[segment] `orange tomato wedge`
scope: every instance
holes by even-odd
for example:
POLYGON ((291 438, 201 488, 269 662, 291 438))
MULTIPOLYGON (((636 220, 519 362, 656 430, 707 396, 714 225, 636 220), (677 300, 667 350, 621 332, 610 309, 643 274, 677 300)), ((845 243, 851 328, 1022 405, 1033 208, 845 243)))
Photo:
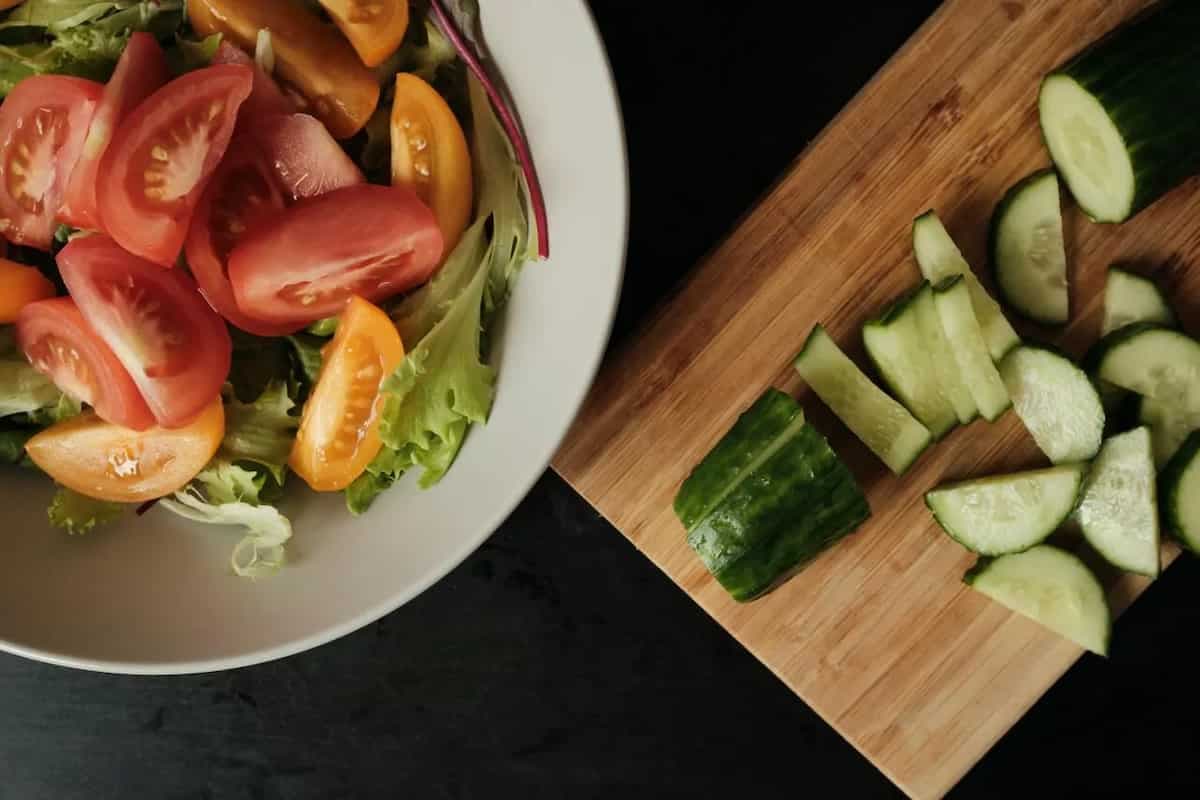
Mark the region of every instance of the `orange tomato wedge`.
POLYGON ((354 296, 340 317, 335 336, 323 351, 323 364, 317 383, 304 407, 302 419, 289 461, 291 468, 315 491, 336 491, 346 488, 362 473, 382 447, 379 431, 383 402, 380 390, 383 380, 394 371, 404 358, 404 348, 394 324, 382 310, 365 300, 354 296))
POLYGON ((453 112, 438 92, 415 74, 401 73, 396 76, 394 101, 391 119, 392 184, 411 187, 433 211, 443 235, 445 255, 451 252, 468 224, 472 210, 473 188, 471 159, 465 135, 453 112))
POLYGON ((377 67, 399 48, 409 25, 409 9, 408 0, 320 0, 320 3, 344 34, 358 54, 364 65, 371 67, 377 67))
POLYGON ((107 422, 90 412, 54 425, 31 438, 26 444, 26 451, 33 462, 60 484, 89 497, 114 502, 137 503, 165 496, 182 488, 206 466, 218 449, 224 435, 224 414, 222 402, 218 397, 193 421, 183 428, 168 429, 153 427, 140 432, 107 422))
POLYGON ((0 324, 7 324, 15 322, 22 308, 33 302, 54 297, 56 293, 55 286, 36 269, 4 258, 0 258, 0 324))

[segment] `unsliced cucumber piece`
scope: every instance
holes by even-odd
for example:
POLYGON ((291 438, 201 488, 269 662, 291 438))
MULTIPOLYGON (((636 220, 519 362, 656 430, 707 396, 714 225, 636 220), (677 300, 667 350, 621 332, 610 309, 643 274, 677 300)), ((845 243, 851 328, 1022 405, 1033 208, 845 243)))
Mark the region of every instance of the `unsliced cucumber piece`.
POLYGON ((1014 409, 1042 451, 1055 464, 1090 460, 1100 451, 1105 422, 1105 414, 1098 392, 1088 375, 1065 356, 1043 347, 1023 344, 1009 353, 999 364, 999 370, 1012 401, 1014 409))
POLYGON ((933 438, 929 430, 901 405, 876 386, 836 345, 821 325, 816 325, 794 363, 795 369, 821 399, 863 443, 896 474, 902 474, 929 445, 933 438))
POLYGON ((1037 622, 1052 631, 1099 655, 1107 655, 1111 630, 1111 614, 1103 588, 1094 574, 1076 555, 1048 545, 1039 545, 1026 551, 993 559, 982 559, 964 577, 964 582, 977 591, 1004 606, 1037 622))
POLYGON ((1073 464, 1026 472, 969 480, 939 487, 925 494, 925 502, 944 531, 969 550, 982 555, 999 555, 1022 551, 1045 540, 1069 517, 1076 507, 1087 468, 1086 464, 1073 464))
POLYGON ((1148 11, 1101 39, 1045 78, 1039 92, 1039 115, 1044 138, 1054 162, 1080 207, 1096 222, 1123 222, 1200 169, 1200 94, 1195 91, 1196 77, 1200 72, 1200 3, 1184 1, 1154 3, 1148 11))
POLYGON ((918 327, 924 346, 928 349, 940 388, 953 408, 960 423, 967 424, 979 416, 978 408, 959 370, 952 347, 946 337, 936 308, 932 286, 926 280, 916 295, 915 307, 918 327))
POLYGON ((1193 552, 1200 553, 1200 456, 1200 430, 1190 434, 1165 467, 1160 478, 1160 503, 1166 527, 1175 538, 1193 552))
POLYGON ((916 307, 922 295, 920 288, 894 303, 882 316, 865 324, 862 333, 866 351, 886 384, 916 418, 927 427, 935 438, 939 438, 956 425, 958 420, 955 410, 943 392, 933 360, 933 353, 923 340, 916 307))
POLYGON ((1190 433, 1200 429, 1200 414, 1178 410, 1153 398, 1147 397, 1139 397, 1138 420, 1150 428, 1155 463, 1161 470, 1179 449, 1190 433))
POLYGON ((1156 487, 1156 469, 1153 461, 1149 429, 1143 426, 1106 440, 1089 472, 1077 513, 1079 524, 1086 539, 1108 562, 1123 570, 1153 577, 1159 574, 1159 526, 1156 487))
POLYGON ((989 250, 997 286, 1002 297, 1017 312, 1034 321, 1058 325, 1069 320, 1069 294, 1066 259, 1057 175, 1053 170, 1041 170, 1025 178, 1009 189, 994 211, 990 227, 989 250))
POLYGON ((1099 378, 1141 395, 1153 398, 1172 408, 1184 413, 1200 413, 1200 343, 1181 332, 1150 323, 1138 323, 1114 331, 1097 343, 1089 357, 1095 361, 1095 372, 1099 378))
POLYGON ((1103 303, 1104 313, 1102 327, 1102 336, 1133 323, 1144 322, 1154 323, 1175 328, 1176 317, 1162 292, 1153 280, 1117 267, 1110 267, 1107 276, 1103 303))
POLYGON ((955 276, 936 288, 934 300, 945 335, 951 346, 960 373, 982 415, 989 421, 995 421, 1011 406, 1011 400, 1003 381, 990 355, 972 305, 966 280, 961 276, 955 276))
POLYGON ((991 358, 997 361, 1020 342, 1019 336, 1005 317, 999 305, 987 292, 971 269, 935 212, 930 210, 915 219, 912 228, 914 255, 924 277, 935 286, 954 276, 963 275, 977 320, 982 330, 991 358))

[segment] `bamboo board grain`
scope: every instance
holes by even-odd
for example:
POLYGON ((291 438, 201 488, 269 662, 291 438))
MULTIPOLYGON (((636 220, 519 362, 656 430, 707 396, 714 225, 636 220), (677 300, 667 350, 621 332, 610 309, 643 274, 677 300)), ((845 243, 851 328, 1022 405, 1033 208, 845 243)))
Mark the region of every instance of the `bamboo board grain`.
MULTIPOLYGON (((987 222, 996 199, 1018 178, 1048 163, 1036 124, 1036 86, 1042 74, 1146 4, 1140 1, 1074 0, 1011 2, 948 0, 812 144, 732 235, 713 251, 638 336, 609 360, 554 466, 575 488, 707 611, 911 797, 934 798, 944 795, 1080 655, 1078 648, 964 588, 960 578, 974 559, 937 530, 923 506, 922 493, 942 480, 1042 463, 1037 450, 1013 413, 992 426, 980 421, 949 435, 900 480, 892 476, 803 388, 788 364, 818 320, 862 364, 859 326, 918 280, 910 245, 910 220, 929 206, 937 209, 973 265, 982 273, 987 222), (741 606, 727 598, 688 547, 671 509, 673 495, 692 467, 768 384, 792 391, 865 485, 874 514, 860 530, 765 598, 741 606)), ((1190 182, 1123 227, 1092 225, 1067 202, 1065 214, 1072 273, 1072 323, 1061 331, 1021 329, 1080 355, 1097 335, 1105 267, 1126 260, 1165 281, 1175 300, 1200 300, 1200 269, 1188 269, 1200 253, 1200 195, 1190 182)), ((1147 586, 1143 579, 1107 575, 1116 608, 1123 608, 1147 586)))

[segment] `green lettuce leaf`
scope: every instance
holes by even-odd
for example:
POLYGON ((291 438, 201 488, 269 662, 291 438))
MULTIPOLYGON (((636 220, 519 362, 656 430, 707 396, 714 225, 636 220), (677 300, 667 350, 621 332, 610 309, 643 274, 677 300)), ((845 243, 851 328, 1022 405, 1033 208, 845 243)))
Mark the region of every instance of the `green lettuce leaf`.
POLYGON ((49 379, 31 366, 17 347, 14 328, 4 325, 0 330, 0 417, 23 425, 43 427, 73 416, 80 412, 79 402, 61 392, 49 379))
POLYGON ((323 359, 321 350, 328 343, 327 339, 309 334, 296 334, 286 337, 293 348, 293 355, 300 372, 310 386, 316 383, 321 369, 323 359))
POLYGON ((69 535, 85 535, 97 526, 116 520, 126 509, 126 505, 91 498, 64 487, 59 487, 48 509, 48 517, 51 525, 65 530, 69 535))
POLYGON ((174 75, 178 76, 194 70, 210 66, 213 58, 220 45, 222 38, 221 33, 215 33, 203 39, 197 40, 176 36, 173 45, 167 48, 165 52, 169 68, 174 75))
POLYGON ((284 483, 287 463, 300 421, 299 416, 292 413, 297 408, 285 382, 277 380, 271 382, 258 398, 249 403, 241 402, 228 386, 224 394, 226 427, 220 453, 225 460, 253 462, 265 468, 281 487, 284 483))
POLYGON ((12 426, 0 428, 0 464, 28 466, 32 463, 27 458, 24 451, 25 443, 36 433, 36 429, 12 426))
POLYGON ((356 516, 366 512, 377 497, 401 478, 405 471, 411 463, 395 449, 384 446, 362 474, 345 490, 345 499, 348 510, 356 516))

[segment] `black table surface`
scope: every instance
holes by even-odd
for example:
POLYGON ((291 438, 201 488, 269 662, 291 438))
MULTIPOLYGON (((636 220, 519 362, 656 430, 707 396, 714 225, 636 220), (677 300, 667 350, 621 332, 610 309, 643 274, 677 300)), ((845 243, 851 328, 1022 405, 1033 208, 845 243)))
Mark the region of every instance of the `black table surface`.
MULTIPOLYGON (((357 633, 297 657, 236 671, 187 677, 139 678, 80 673, 0 654, 0 799, 55 798, 316 798, 899 797, 897 790, 553 474, 548 473, 500 530, 462 566, 420 598, 357 633)), ((627 284, 615 337, 627 337, 638 321, 741 216, 809 141, 935 8, 934 1, 823 3, 818 23, 812 4, 754 0, 734 3, 592 0, 611 57, 626 117, 632 176, 632 218, 627 284)), ((1189 557, 1169 570, 1117 625, 1112 658, 1084 657, 954 790, 951 797, 1098 797, 1158 790, 1157 797, 1198 796, 1196 669, 1185 651, 1200 622, 1200 567, 1189 557)))

